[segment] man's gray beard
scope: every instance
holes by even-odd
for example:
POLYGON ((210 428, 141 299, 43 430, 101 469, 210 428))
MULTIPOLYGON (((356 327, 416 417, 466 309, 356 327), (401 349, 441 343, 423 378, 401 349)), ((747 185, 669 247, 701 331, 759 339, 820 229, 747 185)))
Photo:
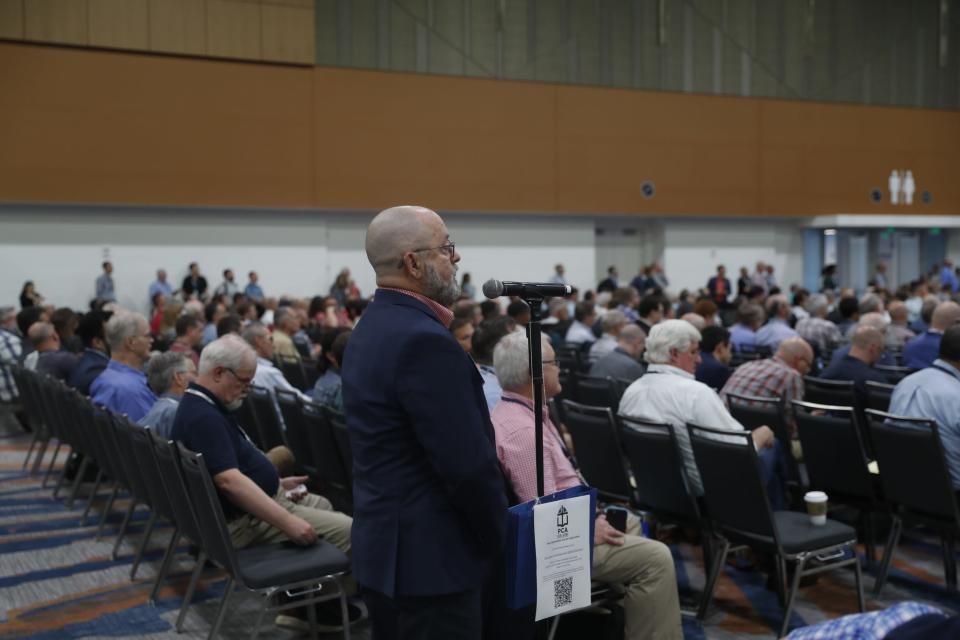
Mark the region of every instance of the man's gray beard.
POLYGON ((229 403, 225 405, 226 409, 231 412, 238 410, 243 404, 244 398, 240 397, 229 403))
POLYGON ((451 275, 451 279, 444 282, 433 265, 427 263, 426 268, 424 282, 424 295, 429 298, 442 305, 448 307, 454 304, 460 298, 460 287, 456 279, 456 271, 451 275))

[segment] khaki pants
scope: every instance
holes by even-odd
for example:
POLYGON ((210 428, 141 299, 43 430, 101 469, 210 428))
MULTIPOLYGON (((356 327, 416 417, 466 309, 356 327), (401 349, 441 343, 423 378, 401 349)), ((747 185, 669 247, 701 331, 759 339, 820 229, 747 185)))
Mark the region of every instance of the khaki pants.
MULTIPOLYGON (((296 503, 286 498, 282 486, 274 497, 275 501, 289 512, 310 523, 319 535, 349 556, 351 552, 350 544, 352 520, 350 516, 334 511, 330 502, 324 497, 310 493, 296 503)), ((228 528, 235 548, 243 548, 253 545, 288 541, 289 539, 283 531, 249 514, 245 514, 229 523, 228 528)))
POLYGON ((671 639, 682 640, 683 636, 677 584, 673 559, 669 549, 663 543, 638 536, 640 522, 631 516, 628 520, 627 534, 623 546, 604 544, 595 546, 592 568, 592 578, 623 590, 624 598, 622 603, 625 615, 625 638, 629 640, 654 640, 671 639))

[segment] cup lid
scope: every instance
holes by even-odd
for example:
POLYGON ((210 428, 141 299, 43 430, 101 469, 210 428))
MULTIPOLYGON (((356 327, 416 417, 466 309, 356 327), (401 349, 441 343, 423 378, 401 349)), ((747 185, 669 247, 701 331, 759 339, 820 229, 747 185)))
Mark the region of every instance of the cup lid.
POLYGON ((826 493, 821 491, 808 491, 804 496, 805 500, 810 501, 817 502, 826 501, 828 498, 826 493))

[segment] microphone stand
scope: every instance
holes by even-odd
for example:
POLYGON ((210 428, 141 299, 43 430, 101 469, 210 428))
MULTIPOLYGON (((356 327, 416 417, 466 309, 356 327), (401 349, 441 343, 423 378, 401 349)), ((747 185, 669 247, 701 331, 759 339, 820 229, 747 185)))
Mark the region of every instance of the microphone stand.
POLYGON ((544 418, 543 414, 544 396, 544 386, 541 335, 542 305, 544 297, 532 295, 523 298, 530 308, 531 318, 527 327, 527 334, 529 349, 530 368, 533 386, 533 395, 535 426, 535 439, 537 494, 541 498, 544 494, 544 473, 543 430, 544 418))

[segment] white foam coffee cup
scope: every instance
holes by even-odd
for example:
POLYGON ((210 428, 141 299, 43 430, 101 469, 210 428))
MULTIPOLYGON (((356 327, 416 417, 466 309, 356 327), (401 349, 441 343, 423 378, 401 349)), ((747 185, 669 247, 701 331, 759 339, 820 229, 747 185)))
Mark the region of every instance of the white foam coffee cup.
POLYGON ((821 491, 810 491, 805 494, 804 498, 808 513, 811 519, 811 523, 816 526, 822 526, 826 524, 826 520, 827 504, 828 498, 827 494, 821 491))

